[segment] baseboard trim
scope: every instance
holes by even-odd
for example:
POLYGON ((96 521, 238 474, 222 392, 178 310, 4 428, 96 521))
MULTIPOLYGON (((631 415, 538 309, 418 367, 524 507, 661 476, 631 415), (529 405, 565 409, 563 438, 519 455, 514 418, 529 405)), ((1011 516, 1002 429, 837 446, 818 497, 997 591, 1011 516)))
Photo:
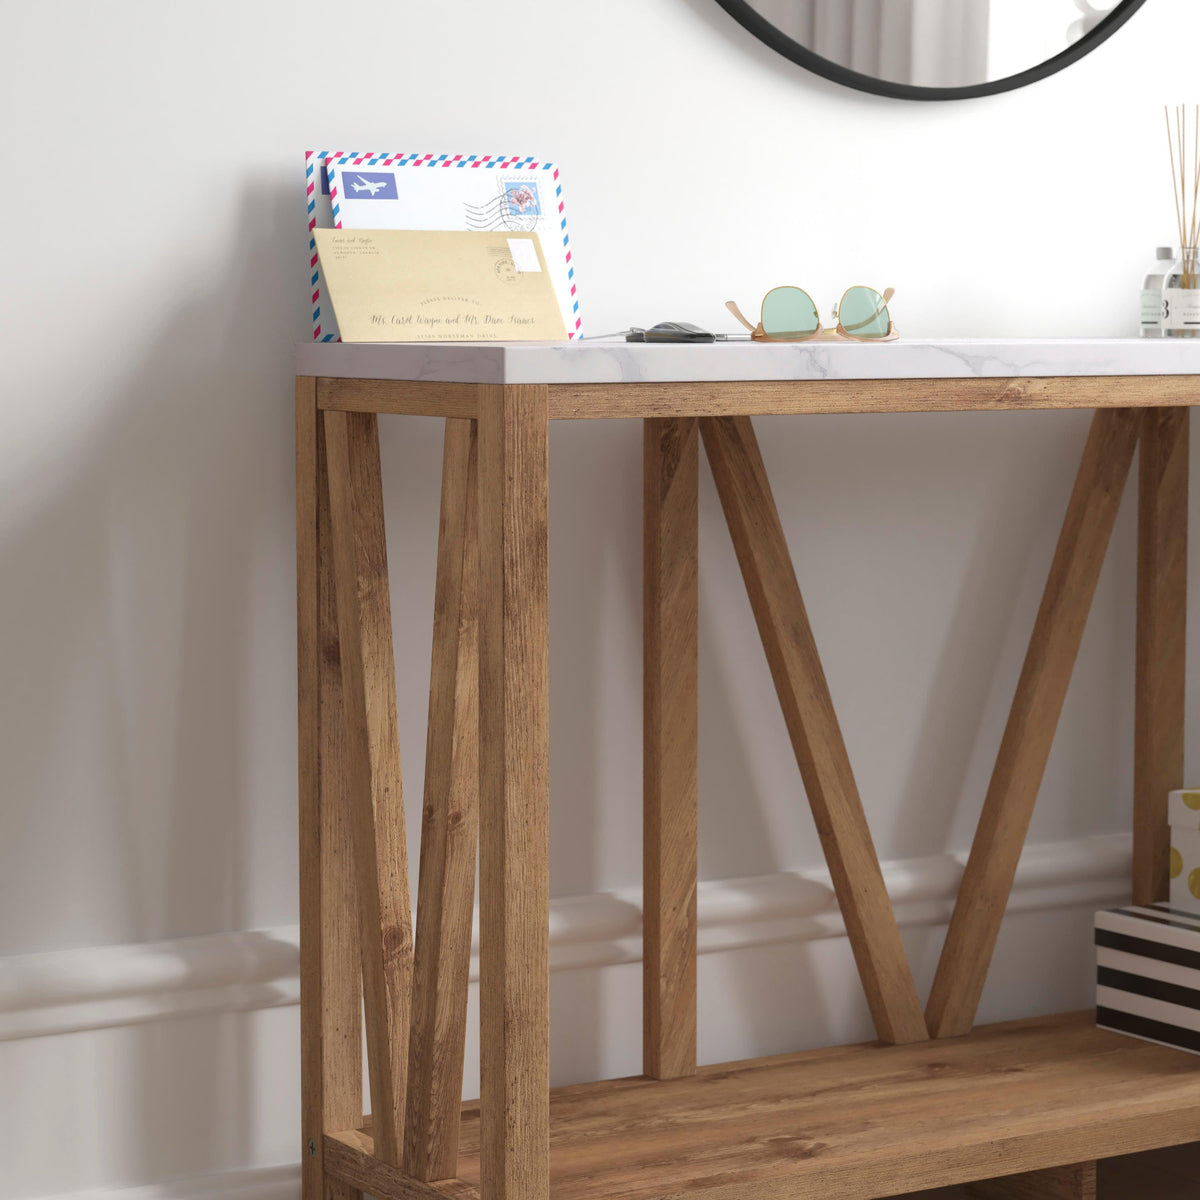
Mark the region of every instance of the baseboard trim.
MULTIPOLYGON (((0 958, 0 1041, 131 1025, 173 1017, 254 1010, 298 1004, 298 927, 284 927, 141 944, 90 948, 0 958)), ((716 953, 766 944, 841 937, 846 933, 826 871, 814 869, 700 883, 698 891, 699 952, 716 953)), ((1128 901, 1132 840, 1125 834, 1029 846, 1023 853, 1007 912, 1012 913, 1075 907, 1102 907, 1128 901)), ((641 894, 639 888, 553 900, 550 918, 551 970, 599 968, 641 960, 641 894)), ((965 862, 963 853, 884 863, 884 875, 901 928, 940 926, 947 923, 965 862)), ((472 959, 472 979, 477 978, 478 957, 472 959)))
POLYGON ((299 1164, 285 1165, 211 1174, 127 1188, 111 1187, 40 1197, 37 1200, 299 1200, 301 1193, 301 1169, 299 1164))

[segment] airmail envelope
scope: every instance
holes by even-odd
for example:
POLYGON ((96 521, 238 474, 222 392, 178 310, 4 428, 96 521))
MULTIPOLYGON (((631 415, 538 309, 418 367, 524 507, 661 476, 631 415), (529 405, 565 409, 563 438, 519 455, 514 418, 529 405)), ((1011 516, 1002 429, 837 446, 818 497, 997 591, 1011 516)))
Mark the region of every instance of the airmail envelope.
POLYGON ((487 231, 513 235, 538 233, 569 337, 578 337, 582 331, 571 242, 568 236, 560 173, 555 164, 529 158, 451 155, 372 155, 336 153, 322 160, 329 196, 329 220, 316 222, 336 228, 487 231))
POLYGON ((313 234, 343 342, 567 340, 567 333, 537 233, 518 235, 494 232, 316 229, 313 234))

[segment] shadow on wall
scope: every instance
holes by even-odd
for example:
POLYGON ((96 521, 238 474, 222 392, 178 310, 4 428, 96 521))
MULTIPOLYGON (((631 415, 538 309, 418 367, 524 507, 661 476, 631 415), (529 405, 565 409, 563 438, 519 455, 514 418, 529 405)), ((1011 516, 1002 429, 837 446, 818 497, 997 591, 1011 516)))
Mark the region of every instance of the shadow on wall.
MULTIPOLYGON (((290 335, 299 316, 278 327, 279 297, 302 294, 286 268, 298 266, 296 197, 289 191, 257 189, 244 195, 241 242, 226 249, 219 290, 186 295, 174 312, 155 314, 154 350, 125 379, 99 385, 95 408, 103 413, 78 460, 42 469, 59 473, 43 502, 8 517, 0 534, 0 625, 6 632, 0 710, 0 752, 7 792, 0 849, 0 936, 6 954, 116 941, 144 941, 247 926, 248 835, 274 802, 294 803, 294 704, 278 704, 295 669, 290 523, 280 528, 281 490, 291 478, 290 335), (281 749, 288 757, 264 770, 263 759, 281 749)), ((136 1144, 109 1147, 106 1156, 118 1180, 174 1175, 248 1157, 252 1054, 244 1019, 141 1026, 121 1036, 129 1047, 107 1102, 135 1116, 121 1126, 140 1131, 136 1144), (189 1128, 187 1162, 177 1160, 181 1124, 189 1128)), ((96 1096, 58 1096, 56 1112, 28 1113, 31 1131, 94 1126, 96 1096)), ((294 838, 282 853, 294 860, 294 838)))

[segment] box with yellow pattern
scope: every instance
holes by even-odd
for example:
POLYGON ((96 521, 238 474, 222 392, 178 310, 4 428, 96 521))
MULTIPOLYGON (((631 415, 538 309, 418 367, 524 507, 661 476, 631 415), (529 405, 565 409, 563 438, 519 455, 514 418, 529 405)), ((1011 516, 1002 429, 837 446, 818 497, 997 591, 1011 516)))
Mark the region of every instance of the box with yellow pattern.
POLYGON ((1200 914, 1200 788, 1172 791, 1169 795, 1168 817, 1170 824, 1170 903, 1172 907, 1200 914))

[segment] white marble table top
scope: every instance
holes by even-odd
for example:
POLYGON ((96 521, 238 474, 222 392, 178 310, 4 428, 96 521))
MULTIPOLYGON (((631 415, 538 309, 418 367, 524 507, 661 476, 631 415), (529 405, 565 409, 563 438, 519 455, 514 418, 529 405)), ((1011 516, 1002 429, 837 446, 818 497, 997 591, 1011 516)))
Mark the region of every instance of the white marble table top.
POLYGON ((610 339, 572 343, 301 343, 297 345, 296 373, 303 376, 501 384, 562 384, 774 380, 936 378, 991 378, 1200 374, 1200 339, 1039 339, 965 340, 907 340, 877 345, 843 342, 767 344, 744 341, 697 345, 639 344, 610 339))

